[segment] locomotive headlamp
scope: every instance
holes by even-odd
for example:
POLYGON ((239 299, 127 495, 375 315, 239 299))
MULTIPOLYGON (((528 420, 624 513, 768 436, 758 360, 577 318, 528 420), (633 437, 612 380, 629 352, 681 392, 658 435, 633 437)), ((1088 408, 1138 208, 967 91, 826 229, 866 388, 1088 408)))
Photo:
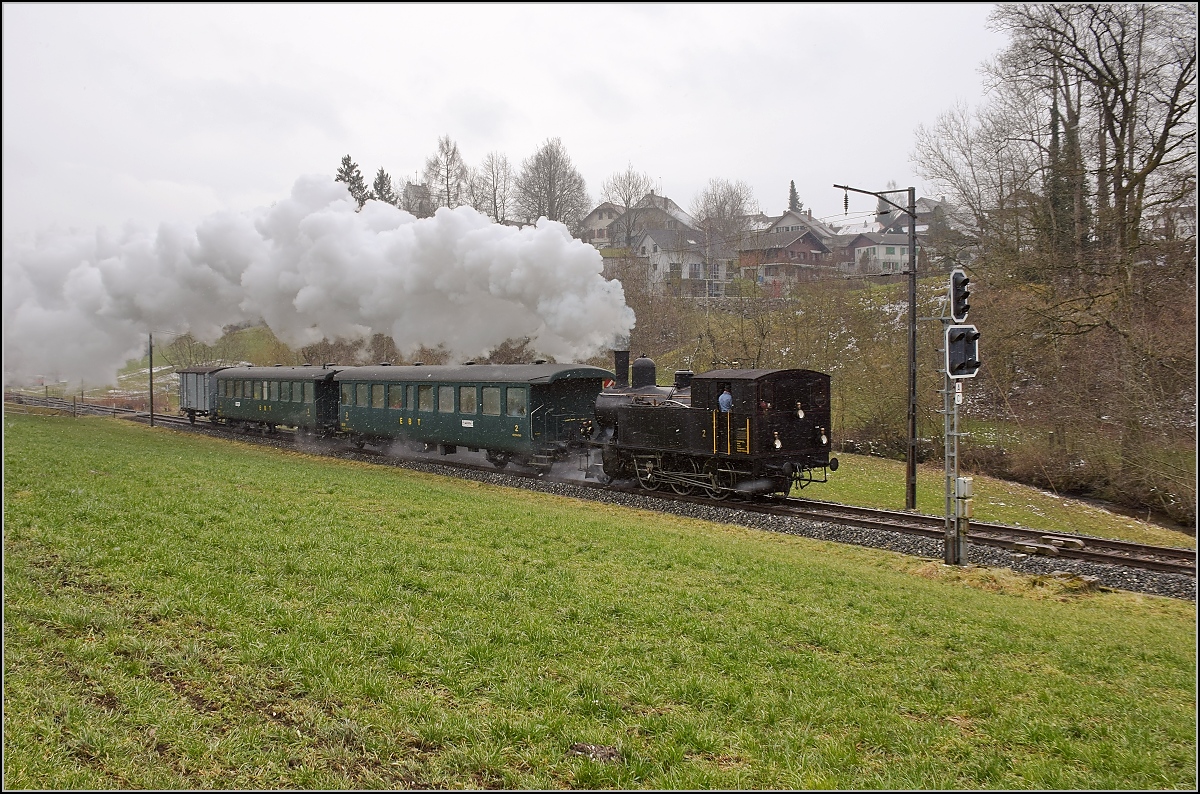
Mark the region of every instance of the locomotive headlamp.
POLYGON ((800 402, 797 402, 796 405, 797 411, 797 415, 799 419, 803 419, 805 417, 805 413, 800 402))
POLYGON ((778 436, 778 432, 774 432, 774 446, 777 450, 782 448, 782 443, 778 436))
POLYGON ((824 428, 818 427, 819 437, 821 445, 825 445, 828 444, 828 437, 824 428))

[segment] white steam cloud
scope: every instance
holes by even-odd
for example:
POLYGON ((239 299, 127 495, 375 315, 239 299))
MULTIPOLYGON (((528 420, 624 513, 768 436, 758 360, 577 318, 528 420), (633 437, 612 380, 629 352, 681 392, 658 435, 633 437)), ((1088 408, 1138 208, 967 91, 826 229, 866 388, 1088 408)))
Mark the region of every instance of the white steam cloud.
POLYGON ((299 178, 288 198, 250 213, 217 213, 193 229, 164 224, 155 232, 46 233, 30 241, 3 242, 4 382, 23 382, 35 377, 111 383, 124 361, 143 354, 147 331, 190 332, 205 342, 215 341, 226 324, 260 319, 293 348, 322 340, 388 333, 404 351, 444 345, 456 359, 479 356, 508 338, 530 337, 534 348, 559 360, 586 358, 611 345, 615 337, 627 335, 635 322, 620 283, 602 278, 602 258, 593 247, 572 238, 562 224, 544 220, 522 229, 498 225, 470 208, 439 209, 433 218, 419 219, 382 202, 370 201, 358 212, 344 185, 321 175, 299 178))

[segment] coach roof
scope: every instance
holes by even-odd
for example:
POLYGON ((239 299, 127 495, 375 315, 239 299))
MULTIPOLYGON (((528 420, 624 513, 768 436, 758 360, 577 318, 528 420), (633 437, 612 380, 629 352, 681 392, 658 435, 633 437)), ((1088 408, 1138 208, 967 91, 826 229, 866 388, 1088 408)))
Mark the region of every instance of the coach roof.
POLYGON ((492 365, 488 364, 441 366, 373 366, 345 368, 334 377, 339 381, 389 381, 412 382, 425 381, 451 383, 458 382, 476 383, 485 382, 545 384, 568 379, 613 379, 613 373, 597 367, 578 364, 541 364, 492 365))
POLYGON ((330 379, 341 368, 334 365, 329 366, 274 366, 270 367, 252 366, 232 367, 221 369, 216 375, 217 379, 236 378, 243 378, 269 380, 310 380, 317 381, 330 379))

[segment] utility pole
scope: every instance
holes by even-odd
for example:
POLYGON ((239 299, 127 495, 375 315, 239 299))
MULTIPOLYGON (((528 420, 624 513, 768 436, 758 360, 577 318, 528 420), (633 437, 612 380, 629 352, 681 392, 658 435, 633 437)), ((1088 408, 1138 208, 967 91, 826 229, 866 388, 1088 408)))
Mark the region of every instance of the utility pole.
POLYGON ((153 344, 152 333, 148 334, 149 343, 148 347, 149 355, 149 426, 154 427, 154 403, 153 380, 153 344))
MULTIPOLYGON (((871 191, 835 184, 835 188, 874 196, 908 215, 908 305, 909 309, 908 336, 908 429, 906 467, 905 510, 916 510, 916 457, 917 435, 917 371, 916 350, 917 328, 916 297, 917 253, 915 225, 917 219, 915 193, 915 187, 910 187, 906 190, 871 191), (884 194, 905 193, 908 197, 908 208, 902 207, 886 198, 884 194)), ((848 211, 848 195, 844 203, 848 211)))

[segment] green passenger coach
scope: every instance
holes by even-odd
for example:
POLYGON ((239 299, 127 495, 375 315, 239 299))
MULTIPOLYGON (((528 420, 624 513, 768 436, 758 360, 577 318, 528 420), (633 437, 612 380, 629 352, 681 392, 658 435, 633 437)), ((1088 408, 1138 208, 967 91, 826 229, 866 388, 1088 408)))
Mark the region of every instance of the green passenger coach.
POLYGON ((333 376, 339 388, 338 429, 361 447, 367 443, 385 443, 396 440, 453 455, 461 445, 471 451, 485 450, 488 461, 501 468, 511 460, 545 469, 574 446, 585 444, 592 430, 595 401, 606 379, 614 377, 609 371, 587 365, 538 363, 517 365, 387 366, 350 367, 333 376))
POLYGON ((215 417, 227 425, 258 429, 273 432, 277 426, 295 427, 304 434, 331 434, 337 430, 338 396, 334 378, 338 368, 313 366, 277 367, 229 367, 216 373, 215 417))

